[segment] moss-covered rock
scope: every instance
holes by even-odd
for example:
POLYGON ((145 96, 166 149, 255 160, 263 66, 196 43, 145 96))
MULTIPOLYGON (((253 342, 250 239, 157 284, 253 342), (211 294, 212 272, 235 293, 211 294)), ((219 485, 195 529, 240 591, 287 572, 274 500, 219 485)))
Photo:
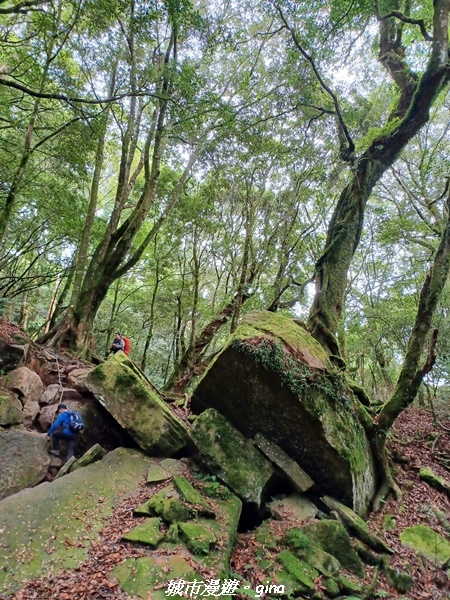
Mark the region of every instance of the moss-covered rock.
POLYGON ((52 482, 42 484, 32 489, 27 489, 0 501, 0 514, 3 569, 0 569, 0 589, 7 589, 12 592, 20 588, 26 578, 39 577, 44 573, 50 576, 63 569, 73 569, 86 559, 91 543, 98 543, 100 533, 118 501, 134 492, 138 481, 145 474, 152 460, 140 452, 120 448, 111 452, 100 461, 78 470, 52 482))
POLYGON ((211 547, 217 540, 216 536, 209 526, 204 523, 192 522, 185 523, 179 523, 178 525, 181 538, 192 553, 198 555, 205 554, 209 554, 211 547))
POLYGON ((325 497, 321 499, 328 507, 336 512, 349 529, 352 532, 363 542, 376 551, 392 554, 393 550, 379 537, 369 531, 366 522, 362 519, 353 511, 346 506, 334 499, 329 497, 325 497))
POLYGON ((339 561, 329 553, 325 551, 300 529, 293 529, 286 533, 285 541, 290 547, 296 555, 313 567, 323 575, 327 577, 333 577, 339 573, 341 566, 339 561))
POLYGON ((167 480, 171 478, 172 474, 165 469, 159 465, 152 465, 147 474, 147 483, 159 483, 167 480))
POLYGON ((357 553, 352 546, 349 535, 341 524, 335 521, 327 520, 322 520, 304 526, 300 528, 294 528, 290 529, 286 532, 284 540, 287 545, 294 550, 301 550, 305 548, 305 535, 313 546, 317 546, 337 559, 343 568, 360 577, 364 577, 364 566, 357 553))
POLYGON ((241 324, 212 362, 194 391, 191 406, 198 414, 208 408, 215 408, 247 437, 252 438, 258 433, 277 445, 309 474, 322 492, 339 499, 361 515, 365 513, 375 492, 375 471, 368 440, 357 416, 357 402, 342 375, 333 369, 320 345, 301 327, 292 320, 278 314, 262 311, 256 311, 246 315, 241 324))
POLYGON ((447 568, 450 564, 450 542, 442 536, 424 525, 417 525, 403 530, 400 535, 401 542, 406 546, 412 548, 440 568, 447 568))
POLYGON ((413 582, 411 575, 398 569, 386 566, 384 570, 388 583, 393 587, 399 592, 402 593, 406 592, 412 588, 413 582))
POLYGON ((288 550, 284 550, 278 554, 277 561, 280 562, 289 574, 294 577, 308 590, 313 591, 314 589, 314 579, 319 575, 318 571, 305 562, 299 559, 288 550))
POLYGON ((183 448, 186 442, 186 430, 182 422, 172 413, 136 366, 122 353, 116 353, 108 360, 91 371, 86 379, 86 385, 96 396, 101 403, 113 417, 133 438, 142 449, 149 454, 160 456, 171 456, 183 448))
POLYGON ((176 580, 183 580, 188 582, 197 581, 203 581, 202 577, 195 571, 185 557, 179 555, 159 556, 144 557, 137 559, 128 559, 123 563, 115 567, 109 576, 119 581, 121 589, 134 598, 158 600, 166 600, 169 582, 176 580))
POLYGON ((92 463, 102 459, 107 453, 105 449, 99 444, 95 444, 78 459, 72 460, 73 456, 63 467, 58 474, 58 476, 62 476, 79 468, 84 467, 92 463))
POLYGON ((195 511, 204 516, 214 518, 215 514, 211 507, 203 496, 200 491, 196 490, 192 485, 185 477, 175 476, 173 479, 173 483, 178 492, 183 498, 185 502, 192 506, 195 511))
POLYGON ((21 404, 19 400, 7 391, 0 390, 0 427, 7 427, 21 423, 24 421, 25 416, 21 409, 21 404))
POLYGON ((161 519, 157 518, 150 518, 141 523, 122 536, 123 540, 141 543, 155 547, 157 546, 162 539, 164 539, 164 535, 160 530, 161 519))
POLYGON ((156 494, 149 500, 142 505, 136 508, 134 512, 137 515, 155 515, 159 517, 169 524, 181 521, 187 521, 193 514, 192 508, 187 505, 176 491, 171 484, 156 494))
POLYGON ((212 408, 202 413, 193 425, 190 433, 194 444, 198 451, 200 460, 210 472, 216 475, 238 496, 245 502, 255 505, 259 508, 270 490, 274 476, 274 472, 272 466, 254 447, 251 442, 240 433, 217 411, 212 408))
POLYGON ((436 489, 445 493, 450 497, 450 481, 444 478, 439 476, 430 469, 428 468, 421 468, 419 471, 419 477, 430 485, 436 489))

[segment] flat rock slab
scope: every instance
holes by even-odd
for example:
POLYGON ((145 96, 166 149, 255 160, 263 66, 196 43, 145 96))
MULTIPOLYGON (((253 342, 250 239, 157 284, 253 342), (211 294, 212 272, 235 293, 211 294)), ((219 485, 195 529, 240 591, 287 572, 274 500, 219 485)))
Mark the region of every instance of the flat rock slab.
POLYGON ((297 494, 293 494, 282 498, 276 498, 267 505, 273 517, 277 520, 298 522, 304 520, 313 519, 316 515, 318 511, 317 506, 304 496, 297 494))
POLYGON ((178 555, 170 555, 166 556, 155 556, 136 559, 128 559, 123 563, 119 565, 111 572, 110 577, 119 581, 121 589, 134 598, 158 600, 166 600, 168 597, 166 593, 170 581, 182 580, 191 582, 196 581, 201 581, 202 577, 195 571, 185 557, 178 555))
POLYGON ((158 465, 153 465, 149 470, 147 474, 147 483, 159 483, 167 480, 171 478, 172 474, 165 469, 158 465))
POLYGON ((21 588, 21 584, 25 579, 40 576, 44 573, 51 575, 62 569, 73 569, 86 559, 90 545, 99 540, 99 534, 118 500, 129 495, 135 490, 139 480, 147 471, 152 461, 141 452, 120 448, 111 452, 100 461, 71 473, 50 483, 44 483, 32 489, 27 489, 0 501, 0 520, 2 551, 2 564, 7 567, 0 570, 0 589, 5 589, 10 593, 21 588), (24 552, 29 559, 23 560, 24 552))

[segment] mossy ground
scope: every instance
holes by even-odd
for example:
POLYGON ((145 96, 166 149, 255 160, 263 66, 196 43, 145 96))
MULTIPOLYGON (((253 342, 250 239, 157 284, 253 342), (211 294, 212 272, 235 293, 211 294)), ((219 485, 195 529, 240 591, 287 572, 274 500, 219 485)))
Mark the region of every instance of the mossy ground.
POLYGON ((111 516, 116 499, 134 491, 138 479, 145 474, 152 460, 137 451, 119 449, 110 453, 102 460, 54 481, 21 492, 3 500, 0 505, 0 522, 3 559, 6 569, 0 569, 0 587, 12 591, 21 587, 21 582, 30 577, 37 577, 44 573, 50 575, 62 569, 74 569, 85 559, 91 544, 99 540, 99 534, 104 525, 104 520, 111 516))

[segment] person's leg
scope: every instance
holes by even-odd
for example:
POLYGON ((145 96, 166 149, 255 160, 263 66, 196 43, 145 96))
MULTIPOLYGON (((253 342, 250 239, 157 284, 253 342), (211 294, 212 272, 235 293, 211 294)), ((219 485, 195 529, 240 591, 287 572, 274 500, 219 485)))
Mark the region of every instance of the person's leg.
POLYGON ((69 460, 74 454, 77 441, 77 437, 73 437, 71 438, 67 438, 67 460, 69 460))
POLYGON ((58 432, 54 432, 51 436, 51 443, 52 447, 49 452, 50 453, 55 455, 58 456, 60 455, 60 435, 58 432))

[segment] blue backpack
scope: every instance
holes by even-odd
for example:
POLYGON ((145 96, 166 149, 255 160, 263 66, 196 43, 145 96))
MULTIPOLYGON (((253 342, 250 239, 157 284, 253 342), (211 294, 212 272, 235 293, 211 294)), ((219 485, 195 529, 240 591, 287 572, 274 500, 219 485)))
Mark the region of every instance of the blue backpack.
POLYGON ((84 424, 81 415, 79 411, 74 410, 72 411, 67 411, 67 413, 69 417, 69 429, 74 432, 79 432, 83 430, 84 428, 84 424))

